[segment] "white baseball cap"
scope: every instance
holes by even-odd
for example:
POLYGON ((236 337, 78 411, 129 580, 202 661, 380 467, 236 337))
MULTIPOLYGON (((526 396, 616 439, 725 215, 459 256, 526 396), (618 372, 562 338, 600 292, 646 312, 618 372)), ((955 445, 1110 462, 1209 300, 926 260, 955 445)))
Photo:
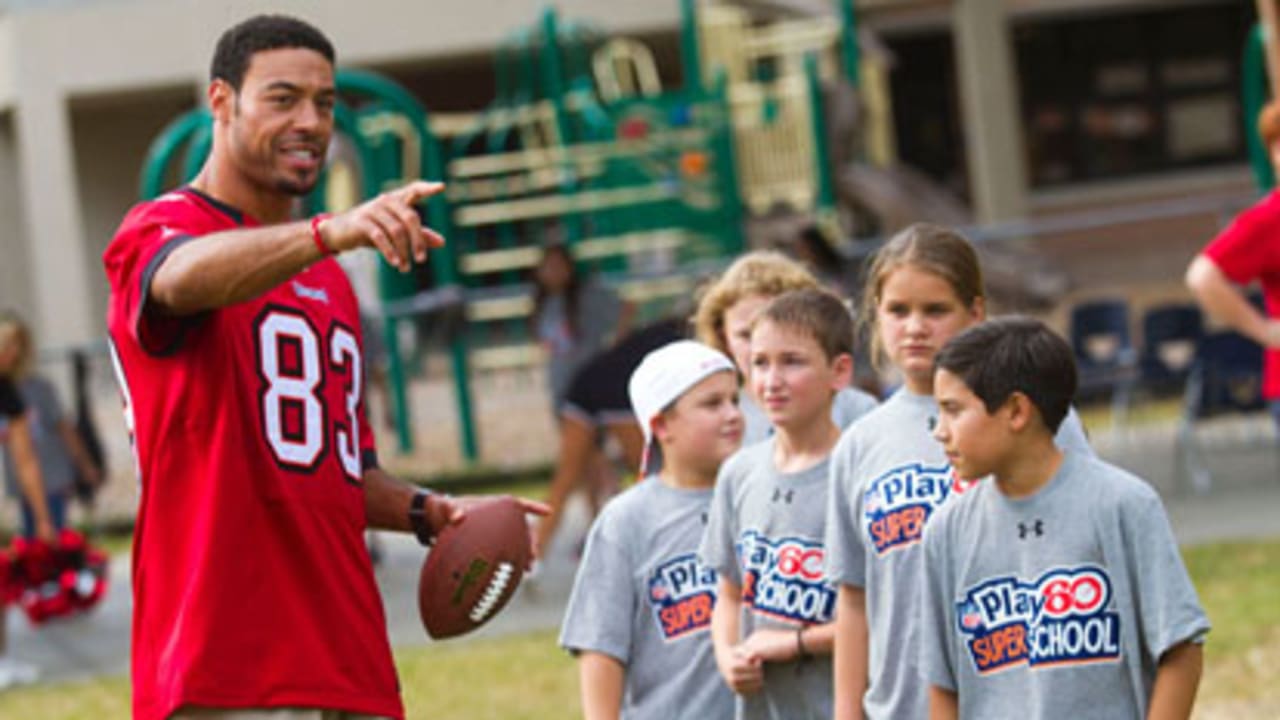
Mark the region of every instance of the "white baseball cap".
POLYGON ((736 371, 732 361, 722 353, 704 344, 690 340, 679 340, 652 351, 645 356, 630 378, 628 387, 632 408, 643 430, 644 446, 639 473, 642 478, 649 471, 655 448, 652 425, 653 420, 693 386, 714 373, 724 371, 736 371))

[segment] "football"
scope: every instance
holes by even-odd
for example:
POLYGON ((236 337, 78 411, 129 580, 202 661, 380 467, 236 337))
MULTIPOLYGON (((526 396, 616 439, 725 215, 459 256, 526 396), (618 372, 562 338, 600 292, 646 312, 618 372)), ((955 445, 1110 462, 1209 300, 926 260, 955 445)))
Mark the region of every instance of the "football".
POLYGON ((501 497, 472 506, 461 523, 448 526, 439 533, 423 564, 419 580, 419 610, 426 632, 434 639, 450 638, 474 630, 498 614, 516 591, 531 556, 531 546, 523 508, 513 498, 501 497))

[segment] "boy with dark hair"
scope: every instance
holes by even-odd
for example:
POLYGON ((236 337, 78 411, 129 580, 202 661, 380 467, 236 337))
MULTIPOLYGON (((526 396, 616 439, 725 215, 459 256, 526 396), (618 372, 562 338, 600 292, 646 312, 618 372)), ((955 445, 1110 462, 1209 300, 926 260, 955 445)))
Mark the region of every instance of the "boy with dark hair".
POLYGON ((824 536, 829 456, 842 432, 830 416, 835 393, 849 385, 852 372, 853 320, 843 301, 827 291, 808 289, 784 293, 768 304, 752 325, 749 362, 753 392, 776 430, 775 435, 737 453, 721 468, 700 555, 720 575, 719 592, 711 626, 716 660, 724 680, 738 695, 737 718, 784 720, 830 718, 832 710, 832 650, 835 589, 824 577, 824 536))
POLYGON ((1008 318, 980 324, 956 336, 937 356, 934 388, 940 411, 936 433, 959 479, 990 477, 942 507, 926 528, 924 539, 926 588, 923 613, 921 670, 930 686, 930 717, 1019 718, 1188 718, 1201 672, 1203 638, 1210 627, 1183 565, 1160 500, 1147 483, 1090 455, 1058 449, 1053 436, 1066 413, 1077 383, 1071 348, 1041 322, 1025 318, 1008 318))

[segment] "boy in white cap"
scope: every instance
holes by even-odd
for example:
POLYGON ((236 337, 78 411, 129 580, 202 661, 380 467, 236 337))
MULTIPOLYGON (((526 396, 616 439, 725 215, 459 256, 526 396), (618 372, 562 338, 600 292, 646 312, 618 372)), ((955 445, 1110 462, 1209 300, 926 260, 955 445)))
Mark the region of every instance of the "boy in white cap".
POLYGON ((638 483, 608 503, 592 526, 563 623, 560 644, 578 657, 583 711, 586 720, 625 718, 692 718, 714 720, 733 717, 733 696, 719 680, 709 632, 717 585, 716 573, 698 561, 696 553, 706 522, 713 487, 721 462, 739 448, 743 419, 737 405, 738 387, 735 367, 725 355, 699 343, 682 339, 649 353, 630 377, 629 396, 646 441, 638 483))

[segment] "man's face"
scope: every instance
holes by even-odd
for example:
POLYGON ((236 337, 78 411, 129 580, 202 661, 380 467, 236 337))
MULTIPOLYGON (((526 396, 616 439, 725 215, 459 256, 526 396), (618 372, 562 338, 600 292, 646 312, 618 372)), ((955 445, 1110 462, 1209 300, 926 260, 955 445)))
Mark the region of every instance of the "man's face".
POLYGON ((214 90, 213 110, 218 122, 227 125, 227 150, 235 166, 248 182, 260 190, 301 196, 310 191, 318 180, 333 129, 333 114, 336 97, 333 67, 324 56, 310 49, 286 48, 259 52, 253 55, 238 94, 228 86, 214 90))

